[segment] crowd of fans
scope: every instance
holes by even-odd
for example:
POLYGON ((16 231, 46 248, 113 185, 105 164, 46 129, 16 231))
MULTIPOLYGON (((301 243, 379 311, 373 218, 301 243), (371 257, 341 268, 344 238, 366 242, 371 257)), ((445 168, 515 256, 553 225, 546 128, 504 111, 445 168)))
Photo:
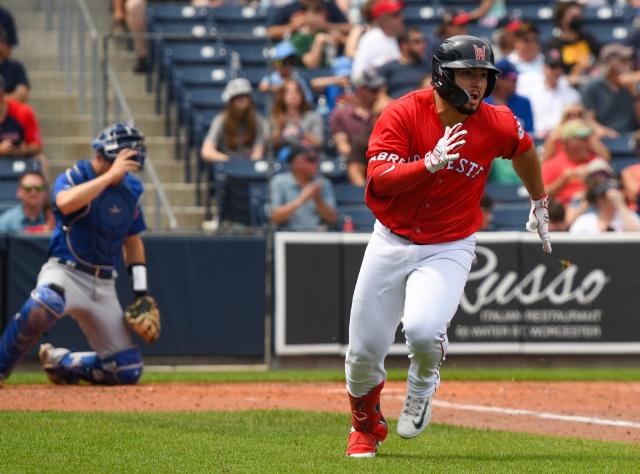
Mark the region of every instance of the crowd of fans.
POLYGON ((0 233, 29 232, 49 231, 54 227, 48 197, 48 166, 46 157, 42 153, 42 141, 38 121, 32 108, 28 103, 31 88, 26 69, 22 62, 14 56, 14 50, 18 45, 18 33, 12 13, 4 7, 0 7, 0 160, 33 159, 38 163, 39 170, 28 169, 24 174, 10 184, 16 186, 16 205, 4 211, 0 216, 0 233))

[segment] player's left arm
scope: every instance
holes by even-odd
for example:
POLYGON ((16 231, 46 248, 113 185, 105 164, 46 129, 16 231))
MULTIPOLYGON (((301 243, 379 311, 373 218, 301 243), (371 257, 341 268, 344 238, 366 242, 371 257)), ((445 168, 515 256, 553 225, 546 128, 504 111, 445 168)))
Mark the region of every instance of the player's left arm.
POLYGON ((545 191, 543 182, 540 162, 535 147, 531 146, 523 153, 517 156, 512 159, 512 164, 515 171, 522 181, 530 196, 532 205, 528 221, 526 226, 529 231, 537 231, 543 243, 543 250, 547 253, 551 253, 551 245, 548 230, 549 215, 548 210, 548 205, 549 199, 545 191))

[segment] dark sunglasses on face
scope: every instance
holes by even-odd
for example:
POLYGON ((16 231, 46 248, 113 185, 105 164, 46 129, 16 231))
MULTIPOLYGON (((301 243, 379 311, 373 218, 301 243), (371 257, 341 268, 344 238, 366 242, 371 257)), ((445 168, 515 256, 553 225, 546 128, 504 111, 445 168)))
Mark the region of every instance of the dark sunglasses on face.
POLYGON ((25 192, 30 193, 35 190, 38 194, 39 193, 44 191, 44 186, 41 185, 37 186, 28 186, 22 185, 21 187, 25 192))
POLYGON ((319 161, 319 158, 316 156, 306 156, 304 160, 310 163, 315 163, 319 161))

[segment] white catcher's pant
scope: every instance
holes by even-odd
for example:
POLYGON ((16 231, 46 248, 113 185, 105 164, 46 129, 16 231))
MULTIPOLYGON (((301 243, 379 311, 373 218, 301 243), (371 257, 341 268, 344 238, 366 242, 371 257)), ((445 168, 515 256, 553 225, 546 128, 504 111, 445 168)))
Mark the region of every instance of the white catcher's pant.
POLYGON ((398 324, 402 321, 411 360, 408 377, 408 394, 414 397, 425 397, 433 394, 439 382, 439 368, 448 348, 447 328, 458 307, 475 255, 476 236, 472 235, 462 240, 433 245, 417 245, 392 233, 376 220, 373 233, 367 247, 354 292, 350 318, 349 341, 345 365, 347 389, 354 396, 363 396, 386 378, 384 360, 393 341, 398 324))
POLYGON ((123 311, 118 299, 115 287, 115 279, 99 279, 80 271, 62 264, 49 261, 42 266, 38 279, 38 286, 49 283, 55 283, 65 289, 65 315, 71 315, 78 323, 93 350, 102 358, 129 348, 134 345, 123 318, 123 311))

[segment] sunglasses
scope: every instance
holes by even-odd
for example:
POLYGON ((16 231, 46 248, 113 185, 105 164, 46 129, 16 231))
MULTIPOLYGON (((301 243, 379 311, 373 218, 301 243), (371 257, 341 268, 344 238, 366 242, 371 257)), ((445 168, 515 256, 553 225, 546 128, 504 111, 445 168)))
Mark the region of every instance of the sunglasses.
POLYGON ((43 185, 35 186, 28 186, 22 185, 21 187, 25 192, 30 193, 35 190, 38 194, 39 193, 44 191, 44 187, 43 185))
POLYGON ((315 156, 307 156, 303 159, 308 162, 311 163, 315 163, 319 161, 319 158, 315 156))

